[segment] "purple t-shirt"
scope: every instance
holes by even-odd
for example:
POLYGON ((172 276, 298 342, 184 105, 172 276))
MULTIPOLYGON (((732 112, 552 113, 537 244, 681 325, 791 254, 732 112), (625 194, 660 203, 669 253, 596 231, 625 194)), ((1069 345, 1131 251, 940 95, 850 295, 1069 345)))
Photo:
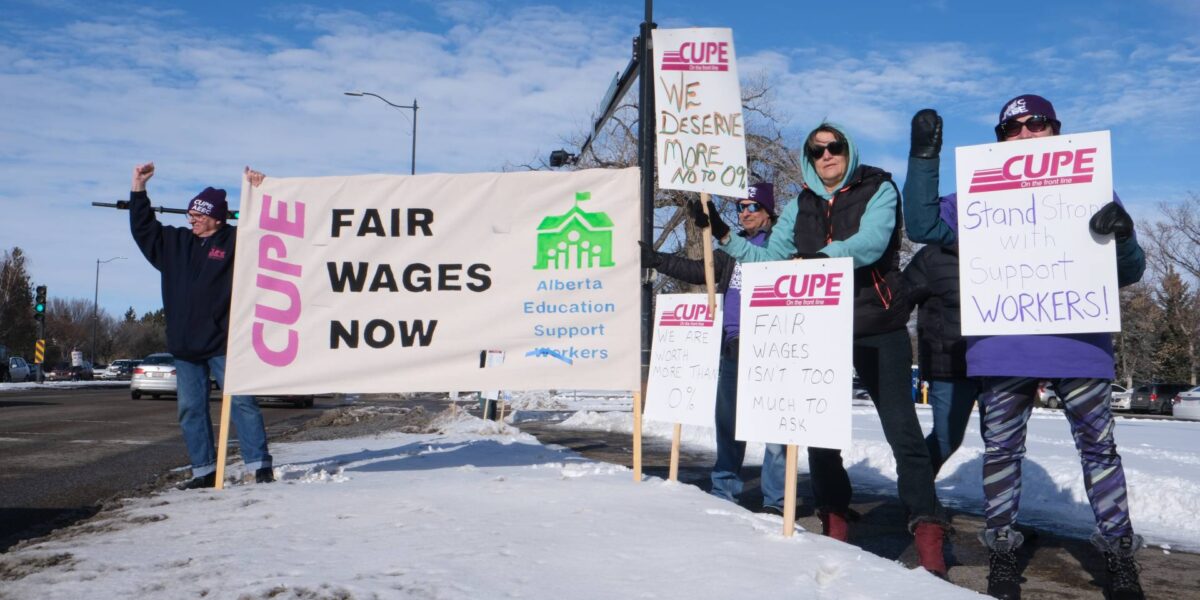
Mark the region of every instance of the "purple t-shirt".
MULTIPOLYGON (((1081 378, 1114 379, 1115 375, 1112 335, 1108 333, 1091 333, 1087 334, 1058 334, 991 336, 965 336, 968 376, 1029 377, 1042 379, 1063 378, 1081 378)), ((957 194, 941 197, 939 211, 941 219, 957 232, 957 194)), ((1114 201, 1121 202, 1114 192, 1114 201)), ((962 303, 963 310, 968 304, 962 303)))
MULTIPOLYGON (((727 289, 724 295, 723 328, 726 340, 732 340, 739 336, 741 273, 741 262, 739 261, 735 266, 727 289)), ((747 238, 748 242, 757 246, 764 246, 768 238, 767 231, 761 231, 755 235, 747 238)))

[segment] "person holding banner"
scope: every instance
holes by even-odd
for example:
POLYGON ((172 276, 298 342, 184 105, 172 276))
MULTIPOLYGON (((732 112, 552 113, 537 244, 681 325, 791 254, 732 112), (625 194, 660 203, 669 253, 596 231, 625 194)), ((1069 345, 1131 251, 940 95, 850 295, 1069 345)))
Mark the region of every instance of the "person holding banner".
MULTIPOLYGON (((180 490, 215 487, 216 455, 208 398, 210 373, 222 388, 224 381, 226 347, 232 289, 236 228, 225 223, 228 212, 225 190, 207 187, 188 203, 189 229, 161 225, 153 214, 145 185, 155 172, 154 163, 134 167, 129 204, 130 227, 134 240, 145 257, 160 272, 167 329, 167 348, 174 357, 176 366, 178 418, 192 465, 192 479, 180 485, 180 490)), ((232 396, 232 413, 246 470, 253 471, 256 483, 274 482, 271 456, 268 451, 264 422, 260 409, 252 396, 232 396)), ((246 167, 246 174, 252 185, 259 185, 265 176, 246 167)))
MULTIPOLYGON (((1108 572, 1107 597, 1117 599, 1144 599, 1134 554, 1144 543, 1134 532, 1129 513, 1126 482, 1113 433, 1114 422, 1110 406, 1114 363, 1111 333, 968 336, 966 354, 968 374, 981 382, 980 412, 985 451, 983 469, 986 523, 979 538, 990 550, 988 594, 998 598, 1020 598, 1020 578, 1016 554, 1024 538, 1014 527, 1021 497, 1021 465, 1024 457, 1026 429, 1040 379, 1050 379, 1064 400, 1064 410, 1080 456, 1085 486, 1098 528, 1091 541, 1104 556, 1108 572)), ((953 247, 958 243, 957 194, 938 197, 942 120, 933 109, 922 109, 913 118, 904 210, 911 241, 953 247)), ((1090 218, 1089 229, 1099 236, 1115 236, 1118 286, 1139 282, 1145 268, 1145 255, 1135 236, 1134 223, 1115 195, 1090 218)), ((999 143, 1058 135, 1061 127, 1051 102, 1040 96, 1026 93, 1003 104, 995 131, 999 143)))
MULTIPOLYGON (((717 456, 711 475, 713 495, 735 502, 743 487, 740 473, 747 443, 735 439, 741 284, 741 265, 726 253, 718 251, 713 256, 715 278, 718 292, 723 294, 723 337, 719 367, 715 417, 717 456)), ((766 182, 749 185, 746 198, 737 201, 739 223, 743 228, 737 235, 758 247, 766 244, 772 233, 772 227, 776 220, 773 184, 766 182)), ((762 505, 764 512, 782 515, 785 489, 786 447, 780 444, 766 444, 761 475, 762 505)), ((705 284, 704 261, 682 258, 669 253, 656 252, 642 241, 642 266, 688 283, 705 284)))
MULTIPOLYGON (((712 205, 706 220, 696 204, 691 211, 699 226, 710 225, 726 253, 742 261, 852 257, 854 271, 853 364, 873 399, 897 466, 899 495, 909 514, 908 529, 914 533, 921 566, 940 577, 947 573, 943 554, 946 520, 936 493, 930 458, 910 394, 911 347, 906 325, 911 309, 901 301, 899 258, 901 221, 899 195, 889 173, 860 162, 857 147, 842 127, 824 122, 806 137, 803 167, 804 185, 798 197, 781 212, 777 228, 784 233, 773 236, 763 248, 731 235, 712 205)), ((810 447, 808 452, 813 491, 824 534, 846 542, 852 487, 839 450, 810 447)))

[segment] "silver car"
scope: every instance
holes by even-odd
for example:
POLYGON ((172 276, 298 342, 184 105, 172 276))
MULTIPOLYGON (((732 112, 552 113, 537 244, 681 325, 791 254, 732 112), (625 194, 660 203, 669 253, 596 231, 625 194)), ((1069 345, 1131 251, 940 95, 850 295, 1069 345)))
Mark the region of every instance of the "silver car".
POLYGON ((144 395, 148 395, 155 399, 163 395, 175 396, 177 392, 177 384, 175 364, 173 356, 168 353, 157 353, 147 356, 133 371, 130 386, 132 399, 139 399, 144 395))

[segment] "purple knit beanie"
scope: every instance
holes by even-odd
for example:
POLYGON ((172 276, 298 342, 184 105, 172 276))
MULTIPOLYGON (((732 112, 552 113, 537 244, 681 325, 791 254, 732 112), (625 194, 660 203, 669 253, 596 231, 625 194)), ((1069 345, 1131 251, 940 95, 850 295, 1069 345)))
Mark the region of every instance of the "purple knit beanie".
POLYGON ((226 191, 222 189, 216 189, 212 187, 207 187, 191 200, 188 209, 189 212, 196 212, 210 217, 220 222, 225 222, 227 217, 228 211, 226 199, 226 191))
POLYGON ((770 214, 775 214, 775 200, 773 192, 773 183, 762 182, 750 185, 748 190, 746 199, 754 201, 763 207, 770 214))

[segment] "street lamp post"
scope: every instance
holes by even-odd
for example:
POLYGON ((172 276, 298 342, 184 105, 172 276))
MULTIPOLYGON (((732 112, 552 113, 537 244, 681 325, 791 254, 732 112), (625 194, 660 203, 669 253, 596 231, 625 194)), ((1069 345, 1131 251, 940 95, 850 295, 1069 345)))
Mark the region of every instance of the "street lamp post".
POLYGON ((118 256, 103 261, 96 259, 96 271, 94 297, 93 320, 93 330, 91 354, 91 359, 94 365, 97 358, 96 354, 98 319, 98 286, 100 267, 101 264, 111 262, 117 260, 125 259, 127 258, 118 256))
POLYGON ((417 116, 418 104, 416 99, 414 98, 412 105, 398 105, 391 102, 379 95, 370 92, 356 91, 354 92, 344 92, 345 95, 358 97, 367 96, 371 96, 377 98, 392 107, 400 109, 411 109, 413 113, 412 126, 413 124, 412 141, 411 174, 415 174, 415 163, 417 136, 417 116))

